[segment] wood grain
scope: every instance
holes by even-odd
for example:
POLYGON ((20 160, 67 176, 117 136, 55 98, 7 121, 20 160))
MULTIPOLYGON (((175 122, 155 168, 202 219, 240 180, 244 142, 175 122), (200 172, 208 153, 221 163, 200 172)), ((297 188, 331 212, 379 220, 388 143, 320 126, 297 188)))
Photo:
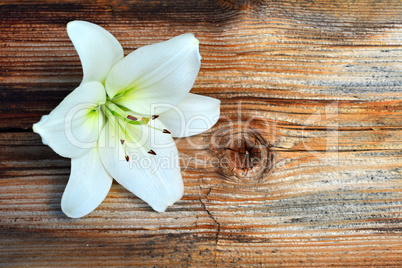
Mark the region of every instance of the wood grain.
POLYGON ((402 193, 402 3, 396 0, 318 1, 233 1, 105 1, 0 1, 0 266, 179 266, 202 267, 225 266, 312 267, 344 266, 349 267, 400 267, 402 260, 402 193), (124 47, 126 54, 141 46, 161 41, 182 33, 193 32, 200 41, 202 67, 192 92, 222 100, 220 120, 214 128, 202 135, 177 140, 185 187, 185 197, 163 213, 155 213, 149 206, 116 183, 103 203, 92 213, 82 219, 68 219, 60 210, 60 200, 69 176, 70 161, 60 157, 41 143, 40 137, 32 132, 31 127, 43 114, 47 114, 80 83, 82 73, 79 59, 65 31, 66 22, 77 19, 92 21, 112 32, 124 47), (259 142, 254 151, 247 145, 250 140, 259 142), (252 164, 243 162, 246 150, 252 164), (227 152, 228 144, 234 153, 227 152))

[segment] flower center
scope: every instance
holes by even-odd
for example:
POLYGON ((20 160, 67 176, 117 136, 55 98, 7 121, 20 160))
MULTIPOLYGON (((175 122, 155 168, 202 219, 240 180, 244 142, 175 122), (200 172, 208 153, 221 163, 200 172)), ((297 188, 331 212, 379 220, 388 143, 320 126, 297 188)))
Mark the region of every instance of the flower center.
POLYGON ((141 126, 144 127, 148 127, 166 134, 172 134, 166 129, 160 129, 150 125, 148 121, 157 119, 160 115, 153 115, 149 117, 144 115, 137 114, 123 106, 117 104, 110 100, 107 100, 106 103, 100 106, 100 109, 114 130, 116 135, 118 135, 125 154, 126 161, 129 162, 129 156, 127 148, 127 142, 131 143, 140 144, 142 148, 146 149, 148 153, 152 155, 156 155, 155 151, 149 148, 143 143, 141 143, 140 139, 135 133, 142 130, 141 126))

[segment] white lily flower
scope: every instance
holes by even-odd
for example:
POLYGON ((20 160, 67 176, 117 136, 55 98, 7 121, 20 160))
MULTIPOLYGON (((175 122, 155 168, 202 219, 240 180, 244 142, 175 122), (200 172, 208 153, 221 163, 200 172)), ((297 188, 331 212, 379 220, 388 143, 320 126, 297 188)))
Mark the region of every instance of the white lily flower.
POLYGON ((125 57, 121 45, 109 32, 97 25, 83 21, 74 21, 67 24, 67 32, 77 51, 83 67, 83 80, 79 87, 72 92, 48 115, 43 116, 39 122, 33 125, 33 131, 41 135, 44 144, 48 145, 61 156, 71 158, 71 174, 61 202, 62 211, 68 216, 75 218, 84 216, 92 211, 103 201, 110 189, 113 178, 127 189, 146 202, 156 211, 162 212, 183 196, 184 187, 181 176, 177 149, 172 137, 184 137, 198 134, 210 128, 217 122, 220 112, 220 101, 216 99, 189 93, 199 72, 201 56, 198 49, 199 41, 191 34, 184 34, 163 42, 139 48, 125 57))

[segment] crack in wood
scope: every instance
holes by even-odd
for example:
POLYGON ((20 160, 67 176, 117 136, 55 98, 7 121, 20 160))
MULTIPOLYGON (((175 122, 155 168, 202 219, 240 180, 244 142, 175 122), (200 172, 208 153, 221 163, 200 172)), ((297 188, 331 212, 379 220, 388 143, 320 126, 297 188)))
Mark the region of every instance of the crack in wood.
MULTIPOLYGON (((209 210, 204 202, 200 196, 199 200, 204 210, 208 215, 214 222, 216 225, 217 230, 216 232, 215 241, 215 245, 218 246, 219 239, 221 230, 221 225, 216 218, 212 214, 209 210)), ((212 190, 212 186, 211 188, 209 188, 208 192, 204 195, 206 200, 209 200, 208 197, 212 190)), ((201 189, 202 189, 200 185, 199 187, 201 189)), ((216 255, 216 250, 215 253, 216 255)))

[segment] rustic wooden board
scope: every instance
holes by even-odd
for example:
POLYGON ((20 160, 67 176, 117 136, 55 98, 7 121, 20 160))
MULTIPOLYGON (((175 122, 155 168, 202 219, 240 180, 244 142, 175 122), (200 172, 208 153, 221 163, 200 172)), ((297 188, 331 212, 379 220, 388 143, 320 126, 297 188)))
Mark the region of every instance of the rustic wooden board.
POLYGON ((25 1, 0 1, 0 266, 7 266, 218 266, 279 266, 283 267, 374 266, 400 267, 402 260, 402 205, 402 2, 397 0, 281 1, 223 1, 105 1, 25 1), (60 199, 69 175, 70 161, 60 157, 41 143, 39 136, 31 132, 31 125, 51 110, 80 83, 82 73, 79 59, 65 31, 66 22, 77 19, 89 20, 104 27, 114 34, 128 53, 141 46, 163 40, 190 31, 199 39, 203 65, 192 92, 217 98, 222 101, 220 121, 211 131, 188 139, 177 139, 185 187, 185 197, 163 213, 155 213, 143 202, 117 184, 113 184, 111 191, 99 208, 84 218, 70 220, 60 211, 60 199))

